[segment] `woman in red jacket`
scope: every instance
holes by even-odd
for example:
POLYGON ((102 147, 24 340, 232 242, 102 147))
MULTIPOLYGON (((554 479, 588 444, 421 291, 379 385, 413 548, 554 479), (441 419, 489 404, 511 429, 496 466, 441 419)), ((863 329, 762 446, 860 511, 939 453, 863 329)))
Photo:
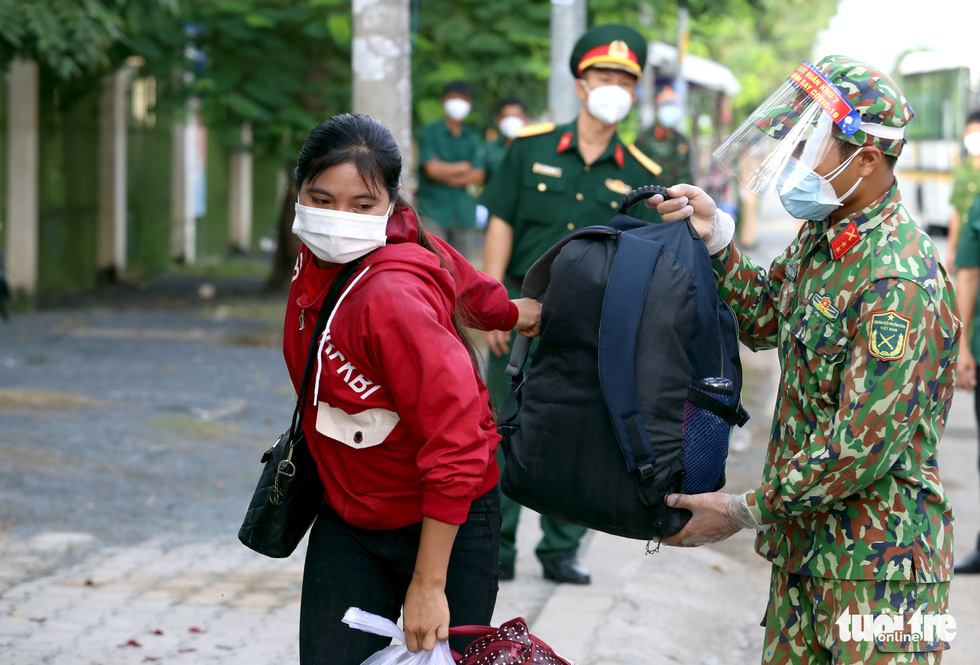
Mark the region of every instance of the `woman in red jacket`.
POLYGON ((320 340, 315 379, 303 418, 304 431, 324 485, 324 505, 311 531, 304 575, 300 628, 301 663, 358 665, 388 640, 352 629, 340 621, 350 605, 396 620, 401 610, 409 650, 429 649, 448 637, 448 624, 489 624, 497 594, 499 511, 495 450, 499 439, 465 326, 486 330, 528 329, 524 334, 535 335, 541 306, 530 300, 509 301, 503 286, 473 268, 448 245, 424 232, 413 209, 398 196, 401 159, 394 137, 382 123, 365 115, 345 114, 328 119, 313 130, 303 148, 294 174, 299 193, 293 230, 304 243, 296 262, 284 324, 284 356, 293 383, 298 390, 322 299, 343 264, 361 258, 320 340))

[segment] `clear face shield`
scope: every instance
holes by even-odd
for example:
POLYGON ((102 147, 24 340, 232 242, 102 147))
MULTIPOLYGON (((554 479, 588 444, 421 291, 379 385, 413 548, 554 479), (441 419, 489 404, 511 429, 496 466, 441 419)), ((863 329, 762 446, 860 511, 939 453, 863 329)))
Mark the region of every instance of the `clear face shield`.
MULTIPOLYGON (((714 158, 749 190, 761 196, 773 196, 790 190, 817 170, 831 152, 839 149, 837 137, 853 135, 861 126, 860 116, 819 71, 804 63, 713 152, 714 158)), ((826 169, 822 175, 829 175, 826 169)))

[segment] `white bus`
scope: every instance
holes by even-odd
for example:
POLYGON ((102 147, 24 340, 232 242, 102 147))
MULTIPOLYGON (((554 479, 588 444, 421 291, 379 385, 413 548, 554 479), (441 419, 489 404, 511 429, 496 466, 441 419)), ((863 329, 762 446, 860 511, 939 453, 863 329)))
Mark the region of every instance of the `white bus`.
POLYGON ((964 156, 962 138, 967 115, 980 106, 980 54, 959 54, 938 50, 915 52, 904 55, 898 67, 899 83, 916 116, 906 130, 907 143, 898 162, 898 176, 903 194, 903 202, 909 209, 912 216, 924 229, 945 232, 953 210, 949 203, 953 184, 953 172, 964 156))

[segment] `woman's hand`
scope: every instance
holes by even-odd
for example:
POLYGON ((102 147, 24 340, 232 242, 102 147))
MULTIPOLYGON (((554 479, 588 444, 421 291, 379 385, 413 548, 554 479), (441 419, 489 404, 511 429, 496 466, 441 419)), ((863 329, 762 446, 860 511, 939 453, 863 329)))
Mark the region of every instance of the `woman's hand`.
POLYGON ((429 517, 423 517, 419 548, 413 577, 407 591, 403 609, 403 628, 406 635, 406 648, 415 654, 421 649, 432 651, 438 641, 447 641, 449 636, 450 615, 445 590, 449 560, 459 525, 442 522, 429 517))
MULTIPOLYGON (((511 301, 517 305, 519 313, 518 319, 514 329, 519 331, 519 334, 526 337, 535 337, 540 333, 540 329, 542 306, 540 302, 530 298, 522 298, 511 301)), ((506 345, 503 351, 506 352, 506 345)))
POLYGON ((406 646, 410 652, 416 653, 423 649, 429 652, 435 648, 437 641, 448 641, 450 616, 444 585, 436 581, 428 581, 415 574, 406 594, 403 612, 403 624, 406 637, 406 646))

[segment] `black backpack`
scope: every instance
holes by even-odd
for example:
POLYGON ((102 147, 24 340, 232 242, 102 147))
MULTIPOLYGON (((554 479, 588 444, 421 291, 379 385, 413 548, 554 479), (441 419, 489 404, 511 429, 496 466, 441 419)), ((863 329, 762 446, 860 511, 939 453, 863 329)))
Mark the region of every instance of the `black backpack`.
POLYGON ((632 205, 655 194, 667 196, 665 188, 653 186, 630 192, 609 225, 584 228, 561 240, 533 265, 523 281, 522 295, 543 302, 541 334, 526 375, 522 372, 529 349, 528 339, 517 337, 507 372, 515 377, 511 395, 502 412, 514 414, 500 425, 505 462, 501 484, 505 494, 522 504, 548 516, 620 536, 647 540, 672 535, 682 529, 691 513, 664 505, 666 495, 676 492, 695 494, 722 488, 731 429, 749 419, 740 402, 742 378, 734 313, 719 297, 706 247, 689 221, 651 224, 623 214, 632 205))

